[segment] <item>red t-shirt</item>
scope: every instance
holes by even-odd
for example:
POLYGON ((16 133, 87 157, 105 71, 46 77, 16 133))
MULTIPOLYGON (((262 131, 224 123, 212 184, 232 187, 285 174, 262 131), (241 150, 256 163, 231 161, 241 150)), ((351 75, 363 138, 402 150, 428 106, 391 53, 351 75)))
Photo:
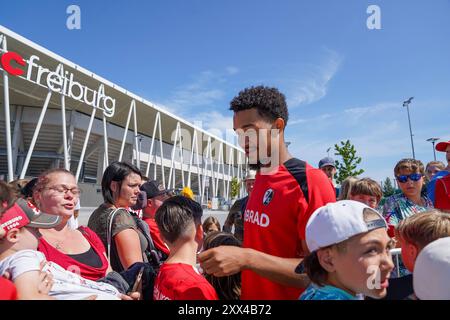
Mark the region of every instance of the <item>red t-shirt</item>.
POLYGON ((153 296, 155 300, 219 300, 215 290, 207 280, 196 271, 192 265, 177 263, 170 264, 164 263, 161 267, 159 272, 155 280, 154 291, 153 296))
POLYGON ((17 292, 16 288, 12 282, 0 276, 0 300, 17 300, 17 292))
MULTIPOLYGON (((274 174, 257 174, 253 190, 247 204, 244 216, 244 234, 243 247, 250 248, 275 256, 286 258, 298 258, 303 256, 301 244, 301 240, 305 240, 305 230, 308 219, 316 209, 330 202, 336 202, 335 190, 331 182, 323 172, 297 159, 290 159, 278 168, 274 174), (297 176, 306 174, 308 188, 308 202, 306 201, 302 190, 293 173, 297 176)), ((251 270, 242 270, 241 300, 290 300, 297 299, 303 290, 278 284, 260 276, 251 270)))
POLYGON ((161 250, 163 252, 168 256, 170 252, 168 248, 164 242, 161 237, 160 232, 155 220, 150 218, 146 218, 148 219, 142 219, 148 224, 150 231, 150 233, 153 241, 157 249, 161 250))
POLYGON ((42 236, 39 240, 38 251, 43 253, 48 261, 54 262, 67 270, 78 273, 78 269, 83 278, 95 281, 101 278, 105 277, 108 266, 108 261, 105 256, 105 248, 102 242, 95 232, 87 227, 80 227, 78 230, 82 233, 102 262, 102 267, 97 268, 81 263, 69 256, 61 252, 48 243, 42 236))
POLYGON ((444 177, 443 178, 437 179, 435 187, 435 208, 445 210, 450 210, 450 175, 448 175, 444 177))

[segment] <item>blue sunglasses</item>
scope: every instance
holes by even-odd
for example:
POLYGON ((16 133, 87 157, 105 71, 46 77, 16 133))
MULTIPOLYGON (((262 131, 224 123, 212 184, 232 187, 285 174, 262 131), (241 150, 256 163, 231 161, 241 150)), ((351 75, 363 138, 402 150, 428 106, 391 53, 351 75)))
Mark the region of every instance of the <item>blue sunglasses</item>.
POLYGON ((416 173, 412 173, 414 174, 406 175, 400 175, 396 177, 399 183, 406 183, 410 178, 410 180, 415 182, 420 180, 423 176, 422 174, 416 173))

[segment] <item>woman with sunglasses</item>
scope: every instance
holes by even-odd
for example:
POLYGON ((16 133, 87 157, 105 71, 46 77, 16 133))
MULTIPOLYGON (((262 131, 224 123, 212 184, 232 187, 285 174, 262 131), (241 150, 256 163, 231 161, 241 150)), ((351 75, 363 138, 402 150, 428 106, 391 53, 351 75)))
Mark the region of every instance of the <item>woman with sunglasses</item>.
POLYGON ((397 226, 400 221, 417 213, 423 212, 433 207, 431 200, 426 196, 421 193, 424 182, 425 173, 423 164, 421 161, 413 159, 403 159, 397 163, 394 169, 394 173, 401 192, 400 194, 395 194, 387 198, 381 210, 385 218, 390 225, 397 226))
MULTIPOLYGON (((384 204, 379 211, 381 212, 392 229, 396 228, 400 221, 419 213, 424 212, 433 207, 432 201, 426 195, 422 193, 422 189, 424 182, 425 170, 422 162, 414 159, 402 159, 395 165, 394 172, 401 193, 393 195, 387 198, 384 204)), ((410 299, 413 295, 412 275, 405 267, 400 257, 399 259, 399 270, 394 269, 392 279, 390 281, 390 285, 387 292, 386 300, 397 300, 410 299)))
POLYGON ((68 170, 56 168, 47 171, 40 175, 33 190, 33 198, 37 206, 37 209, 48 214, 58 215, 62 217, 62 221, 60 225, 52 229, 39 229, 42 236, 39 240, 38 250, 43 253, 48 261, 52 261, 56 263, 67 270, 78 273, 84 278, 94 281, 104 277, 111 270, 104 246, 100 239, 95 232, 86 227, 81 227, 76 230, 69 228, 68 222, 74 213, 76 202, 79 200, 80 190, 77 185, 76 180, 72 173, 68 170))

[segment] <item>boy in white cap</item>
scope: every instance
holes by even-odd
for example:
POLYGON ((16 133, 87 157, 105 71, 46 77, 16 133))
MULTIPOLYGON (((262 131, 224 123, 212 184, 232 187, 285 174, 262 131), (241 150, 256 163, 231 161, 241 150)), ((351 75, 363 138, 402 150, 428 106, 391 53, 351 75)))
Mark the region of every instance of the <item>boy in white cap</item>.
POLYGON ((306 242, 311 253, 305 258, 304 267, 312 283, 301 296, 299 300, 357 300, 359 294, 377 299, 382 298, 386 295, 390 273, 394 267, 389 250, 395 247, 395 242, 387 234, 387 224, 383 217, 375 210, 360 202, 349 200, 343 200, 335 203, 330 203, 316 210, 310 218, 306 227, 306 242))
POLYGON ((450 300, 450 237, 447 237, 436 240, 425 247, 418 256, 416 261, 413 276, 413 281, 414 291, 417 297, 422 300, 450 300))

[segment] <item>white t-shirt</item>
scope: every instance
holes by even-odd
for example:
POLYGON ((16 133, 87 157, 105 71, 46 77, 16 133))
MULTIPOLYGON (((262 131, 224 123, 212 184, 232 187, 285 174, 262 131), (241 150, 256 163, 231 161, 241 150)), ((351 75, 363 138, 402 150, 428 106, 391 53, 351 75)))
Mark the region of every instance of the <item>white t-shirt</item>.
MULTIPOLYGON (((53 285, 49 295, 59 300, 80 300, 88 297, 92 295, 97 295, 97 300, 120 300, 120 294, 116 288, 106 283, 92 281, 84 278, 63 268, 55 263, 47 261, 45 266, 42 271, 50 273, 53 277, 53 285)), ((0 262, 0 276, 7 272, 11 275, 12 282, 21 275, 27 272, 41 270, 40 265, 41 261, 46 261, 45 256, 40 252, 33 250, 22 250, 8 257, 0 262)))
POLYGON ((73 214, 70 219, 67 222, 68 228, 72 230, 77 230, 79 226, 78 221, 78 219, 74 218, 73 214))
MULTIPOLYGON (((69 228, 69 229, 76 230, 77 230, 79 226, 78 219, 79 218, 76 218, 72 215, 70 219, 68 220, 67 224, 69 228)), ((80 201, 79 198, 75 206, 74 210, 80 210, 81 206, 80 205, 80 201)))

